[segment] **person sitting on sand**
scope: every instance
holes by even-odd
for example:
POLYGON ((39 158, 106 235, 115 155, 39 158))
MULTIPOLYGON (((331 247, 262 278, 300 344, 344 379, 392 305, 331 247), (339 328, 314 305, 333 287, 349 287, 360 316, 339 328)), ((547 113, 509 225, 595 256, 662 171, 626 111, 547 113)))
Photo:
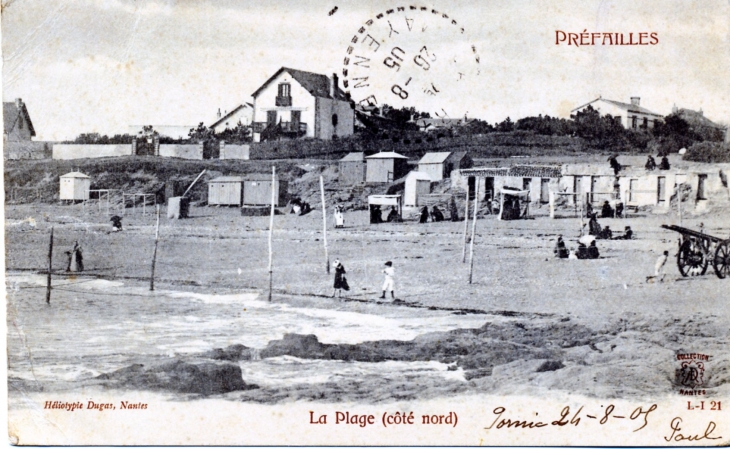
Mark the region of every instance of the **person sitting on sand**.
POLYGON ((597 215, 598 214, 594 213, 590 215, 589 225, 589 235, 595 236, 599 235, 602 229, 600 225, 597 220, 597 215))
POLYGON ((657 166, 655 160, 652 155, 648 155, 647 161, 645 165, 645 169, 651 171, 655 170, 657 166))
POLYGON ((378 205, 373 205, 371 206, 370 207, 370 223, 373 224, 377 224, 382 223, 382 216, 381 207, 378 205))
POLYGON ((389 222, 398 222, 399 220, 399 216, 395 206, 391 206, 391 209, 387 217, 386 221, 389 222))
POLYGON ((612 218, 614 215, 614 210, 611 206, 607 200, 605 200, 603 205, 601 211, 602 218, 612 218))
POLYGON ((630 226, 626 226, 625 229, 624 234, 620 236, 615 237, 614 239, 619 240, 629 240, 633 239, 633 231, 632 231, 630 226))
POLYGON ((609 240, 612 239, 613 235, 612 231, 609 226, 605 226, 601 231, 597 237, 597 238, 601 239, 605 239, 609 240))
POLYGON ((664 157, 663 155, 661 162, 659 166, 659 170, 669 170, 670 168, 670 164, 666 155, 664 157))
POLYGON ((116 215, 115 215, 110 218, 110 220, 112 224, 112 232, 118 232, 123 230, 122 225, 122 218, 116 215))
POLYGON ((555 256, 562 259, 564 258, 568 258, 569 256, 569 252, 567 248, 563 239, 562 235, 559 235, 556 244, 554 251, 555 256))
POLYGON ((425 206, 421 209, 419 223, 428 223, 429 213, 427 206, 425 206))
POLYGON ((433 206, 431 214, 432 218, 434 222, 439 222, 444 220, 444 216, 442 212, 439 210, 437 206, 433 206))

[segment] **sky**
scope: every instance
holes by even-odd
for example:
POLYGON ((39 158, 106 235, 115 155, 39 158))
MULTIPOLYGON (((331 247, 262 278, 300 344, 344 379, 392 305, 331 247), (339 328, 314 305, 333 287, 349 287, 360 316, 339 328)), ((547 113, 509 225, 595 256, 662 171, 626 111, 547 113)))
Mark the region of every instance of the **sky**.
MULTIPOLYGON (((730 123, 730 0, 621 0, 511 0, 410 2, 315 0, 306 2, 270 1, 124 0, 2 0, 3 102, 22 98, 27 106, 39 140, 69 140, 83 132, 126 133, 131 125, 182 125, 211 124, 219 107, 224 112, 252 99, 251 94, 282 66, 324 74, 341 73, 348 46, 360 27, 378 14, 402 5, 406 11, 385 16, 398 34, 389 33, 382 19, 371 28, 385 45, 372 55, 369 88, 350 89, 356 101, 375 93, 381 102, 400 105, 389 87, 415 77, 408 99, 401 104, 454 117, 466 115, 494 122, 538 114, 567 117, 572 109, 598 97, 627 102, 631 96, 641 97, 641 105, 664 116, 675 106, 699 110, 715 122, 730 123), (657 33, 659 44, 640 46, 581 46, 555 45, 556 30, 577 33, 657 33), (425 46, 439 61, 426 73, 409 59, 425 46), (384 60, 396 45, 408 54, 401 71, 387 66, 384 60), (404 29, 407 17, 413 17, 420 30, 404 29), (427 6, 429 11, 409 11, 409 5, 427 6), (425 92, 431 84, 440 91, 434 96, 425 92)), ((368 51, 361 40, 354 53, 368 51)))

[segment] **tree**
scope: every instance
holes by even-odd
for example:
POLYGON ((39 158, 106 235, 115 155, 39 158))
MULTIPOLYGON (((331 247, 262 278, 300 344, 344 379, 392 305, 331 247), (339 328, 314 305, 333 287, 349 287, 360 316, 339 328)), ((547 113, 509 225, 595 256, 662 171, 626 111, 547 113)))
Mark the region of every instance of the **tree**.
POLYGON ((500 123, 496 125, 496 131, 501 132, 510 132, 514 130, 514 124, 508 116, 505 120, 500 123))
POLYGON ((240 119, 235 128, 230 129, 228 128, 221 132, 222 133, 214 134, 216 138, 223 141, 227 143, 246 143, 251 142, 251 131, 250 127, 242 125, 240 119))

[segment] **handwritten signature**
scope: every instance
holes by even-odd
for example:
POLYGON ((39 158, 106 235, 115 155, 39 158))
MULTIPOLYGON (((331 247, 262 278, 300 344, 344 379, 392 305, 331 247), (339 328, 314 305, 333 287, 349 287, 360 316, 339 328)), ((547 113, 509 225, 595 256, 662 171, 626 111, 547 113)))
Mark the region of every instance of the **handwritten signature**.
POLYGON ((714 421, 710 421, 707 426, 707 427, 702 435, 696 434, 684 434, 679 432, 683 430, 680 425, 683 421, 679 416, 672 419, 670 426, 672 433, 668 437, 664 437, 665 441, 697 441, 705 439, 712 440, 721 439, 722 436, 713 437, 712 434, 716 429, 716 425, 714 421))
MULTIPOLYGON (((492 414, 496 415, 493 421, 489 426, 485 427, 486 430, 508 428, 515 428, 528 429, 545 427, 550 425, 562 427, 570 424, 577 427, 583 417, 588 419, 597 420, 602 425, 606 424, 612 419, 626 419, 627 416, 614 413, 615 409, 615 405, 611 404, 605 408, 601 415, 583 413, 584 406, 579 407, 571 416, 571 410, 569 406, 566 406, 561 410, 559 419, 551 421, 528 420, 512 419, 508 417, 504 417, 506 412, 506 408, 501 406, 494 409, 492 414)), ((637 428, 633 432, 639 431, 647 426, 649 414, 657 409, 657 404, 652 404, 645 409, 641 406, 637 407, 628 415, 628 419, 633 421, 638 419, 643 424, 637 428)))

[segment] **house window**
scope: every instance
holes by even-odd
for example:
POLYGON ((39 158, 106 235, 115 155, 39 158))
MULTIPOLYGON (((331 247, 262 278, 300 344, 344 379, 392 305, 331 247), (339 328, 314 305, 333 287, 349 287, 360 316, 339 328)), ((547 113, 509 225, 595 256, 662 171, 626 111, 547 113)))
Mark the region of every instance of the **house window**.
POLYGON ((276 98, 275 106, 292 106, 291 89, 291 85, 288 83, 282 83, 278 85, 278 94, 276 98))
POLYGON ((337 114, 333 114, 332 117, 332 123, 333 127, 336 127, 338 123, 338 118, 337 114))
POLYGON ((632 116, 632 129, 636 129, 637 127, 637 116, 632 116))
POLYGON ((649 128, 648 127, 648 118, 646 117, 643 118, 643 123, 642 127, 645 129, 649 128))

